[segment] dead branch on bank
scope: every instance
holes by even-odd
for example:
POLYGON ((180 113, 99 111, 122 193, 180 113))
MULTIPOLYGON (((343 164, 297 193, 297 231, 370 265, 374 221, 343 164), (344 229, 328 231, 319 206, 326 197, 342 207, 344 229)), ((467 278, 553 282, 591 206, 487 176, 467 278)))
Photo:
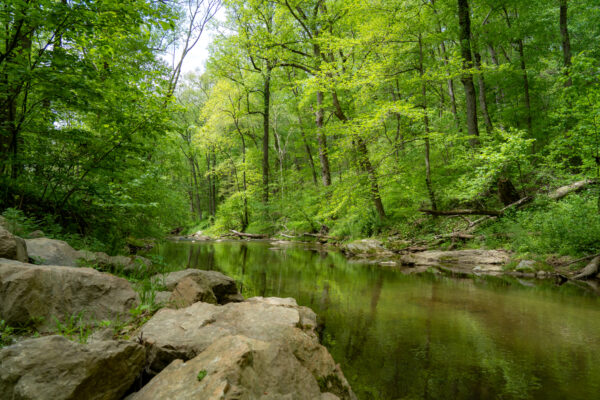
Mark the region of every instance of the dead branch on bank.
POLYGON ((600 271, 600 256, 597 256, 584 268, 576 275, 571 279, 578 280, 582 280, 591 279, 596 277, 600 271))
POLYGON ((235 236, 242 237, 240 238, 259 239, 265 239, 269 237, 266 235, 258 234, 254 234, 239 232, 235 230, 230 230, 231 233, 235 236))

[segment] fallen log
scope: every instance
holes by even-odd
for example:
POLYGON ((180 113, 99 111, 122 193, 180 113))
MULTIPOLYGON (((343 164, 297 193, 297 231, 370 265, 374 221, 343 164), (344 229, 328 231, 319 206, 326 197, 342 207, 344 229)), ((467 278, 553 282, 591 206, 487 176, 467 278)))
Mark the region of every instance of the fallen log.
POLYGON ((597 256, 584 268, 576 275, 571 279, 578 280, 584 280, 593 278, 597 276, 600 271, 600 256, 597 256))
POLYGON ((445 216, 468 215, 480 215, 497 216, 501 216, 501 211, 491 210, 479 210, 465 209, 451 210, 443 211, 445 210, 440 210, 420 209, 419 211, 430 215, 439 216, 445 216))
POLYGON ((265 239, 269 237, 266 235, 258 234, 254 234, 239 232, 235 230, 230 230, 230 233, 231 231, 233 235, 240 237, 254 239, 265 239))
POLYGON ((586 180, 575 182, 569 185, 563 186, 549 193, 548 197, 554 200, 559 200, 565 197, 571 193, 581 190, 586 187, 597 183, 597 180, 586 179, 586 180))
POLYGON ((583 261, 585 261, 590 260, 597 257, 600 257, 600 253, 598 254, 596 254, 580 258, 573 261, 569 262, 563 265, 569 266, 583 261))

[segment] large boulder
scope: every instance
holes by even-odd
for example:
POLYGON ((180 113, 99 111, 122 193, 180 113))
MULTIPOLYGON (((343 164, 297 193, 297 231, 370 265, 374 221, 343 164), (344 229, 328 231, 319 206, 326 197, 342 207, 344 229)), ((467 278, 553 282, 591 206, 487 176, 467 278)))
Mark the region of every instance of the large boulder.
POLYGON ((44 265, 53 265, 74 267, 78 265, 77 261, 81 256, 80 252, 74 249, 66 242, 59 240, 44 238, 36 238, 34 239, 27 239, 26 241, 29 257, 33 259, 36 263, 44 265))
MULTIPOLYGON (((272 299, 254 298, 241 303, 231 303, 221 306, 200 302, 179 310, 163 309, 156 313, 141 329, 140 336, 144 338, 148 349, 149 370, 154 373, 160 372, 176 359, 187 361, 200 355, 220 339, 229 336, 240 336, 277 346, 281 352, 287 352, 293 355, 302 367, 309 371, 320 385, 322 392, 331 392, 341 399, 353 399, 354 396, 340 368, 336 364, 326 348, 320 345, 316 333, 316 314, 306 307, 299 307, 293 299, 272 299)), ((289 397, 293 398, 311 398, 309 397, 289 397)))
POLYGON ((94 265, 100 269, 113 271, 115 270, 133 273, 142 269, 147 269, 151 267, 151 261, 141 256, 111 256, 102 252, 92 252, 84 250, 79 251, 74 249, 65 241, 43 238, 27 239, 26 242, 29 255, 37 264, 46 265, 54 265, 75 267, 84 264, 94 265))
POLYGON ((131 400, 169 400, 224 399, 222 400, 245 399, 277 400, 281 399, 300 400, 340 399, 329 392, 330 397, 322 397, 318 381, 299 361, 290 351, 286 351, 278 344, 261 341, 242 336, 226 336, 219 339, 191 361, 176 360, 152 380, 139 392, 132 396, 131 400))
POLYGON ((0 398, 5 399, 34 400, 46 399, 59 400, 119 400, 132 385, 144 367, 145 359, 144 347, 132 342, 120 341, 102 341, 84 345, 70 341, 61 336, 47 336, 41 338, 26 340, 0 350, 0 398))
POLYGON ((27 250, 26 243, 22 238, 15 236, 7 230, 0 225, 0 258, 10 259, 19 261, 24 262, 28 262, 28 254, 27 250))
POLYGON ((55 327, 55 318, 63 322, 74 315, 86 322, 94 321, 122 319, 127 317, 129 310, 139 304, 138 296, 127 280, 86 268, 77 268, 57 266, 41 266, 0 260, 0 317, 10 325, 33 325, 39 330, 48 331, 55 327))

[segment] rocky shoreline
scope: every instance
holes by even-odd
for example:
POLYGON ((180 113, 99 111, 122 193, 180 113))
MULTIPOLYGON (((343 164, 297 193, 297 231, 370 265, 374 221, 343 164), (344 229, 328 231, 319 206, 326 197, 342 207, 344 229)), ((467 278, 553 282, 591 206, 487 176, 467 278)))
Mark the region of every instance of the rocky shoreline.
POLYGON ((126 272, 152 269, 147 260, 135 257, 115 259, 101 253, 78 252, 64 242, 43 238, 24 241, 0 227, 0 319, 5 330, 10 326, 28 330, 30 338, 10 339, 0 351, 0 399, 101 399, 105 400, 216 399, 289 399, 352 400, 356 398, 341 370, 318 338, 316 316, 309 308, 298 306, 294 299, 266 298, 243 298, 232 279, 216 271, 186 270, 153 276, 150 283, 164 290, 155 293, 158 312, 145 313, 140 297, 128 280, 95 269, 75 266, 80 264, 116 268, 126 272), (64 337, 68 330, 81 334, 85 329, 88 335, 79 343, 64 337), (31 258, 42 265, 28 263, 31 258))

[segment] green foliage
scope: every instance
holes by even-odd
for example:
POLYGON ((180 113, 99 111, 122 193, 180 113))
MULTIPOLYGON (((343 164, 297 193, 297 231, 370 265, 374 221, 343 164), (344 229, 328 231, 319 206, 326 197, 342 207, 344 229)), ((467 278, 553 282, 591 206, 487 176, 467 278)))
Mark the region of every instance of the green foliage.
POLYGON ((205 370, 200 370, 197 375, 197 379, 199 382, 203 380, 207 375, 207 371, 205 370))
POLYGON ((14 328, 10 327, 4 320, 0 320, 0 348, 12 344, 13 340, 14 328))
POLYGON ((600 251, 600 244, 597 239, 600 234, 600 214, 598 210, 597 199, 594 193, 583 195, 572 195, 559 202, 544 200, 539 200, 528 209, 511 213, 505 217, 499 222, 488 227, 483 233, 500 239, 487 240, 487 244, 496 247, 507 243, 516 251, 522 253, 574 255, 594 253, 600 251))
POLYGON ((84 312, 79 312, 81 313, 71 315, 66 321, 62 322, 54 316, 55 326, 55 330, 57 334, 64 336, 71 340, 75 340, 81 343, 86 343, 93 330, 92 324, 88 324, 83 321, 84 312))

